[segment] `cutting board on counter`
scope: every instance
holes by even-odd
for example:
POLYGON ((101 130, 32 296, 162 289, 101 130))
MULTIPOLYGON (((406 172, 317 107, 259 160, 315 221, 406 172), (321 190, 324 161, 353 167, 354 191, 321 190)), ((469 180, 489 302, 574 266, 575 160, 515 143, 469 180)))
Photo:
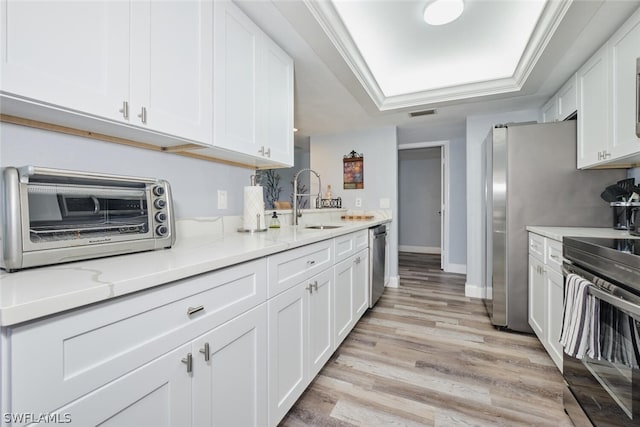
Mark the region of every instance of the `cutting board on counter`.
POLYGON ((374 215, 344 215, 340 217, 343 220, 372 220, 374 219, 374 215))

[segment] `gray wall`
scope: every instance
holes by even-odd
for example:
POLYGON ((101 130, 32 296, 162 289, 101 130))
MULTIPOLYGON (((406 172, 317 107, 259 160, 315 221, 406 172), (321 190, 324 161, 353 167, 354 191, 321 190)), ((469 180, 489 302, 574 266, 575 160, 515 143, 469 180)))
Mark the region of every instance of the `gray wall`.
POLYGON ((310 149, 311 157, 310 162, 311 168, 320 174, 324 190, 330 183, 335 197, 340 196, 343 201, 343 207, 348 209, 379 210, 381 199, 388 199, 393 217, 389 238, 390 260, 390 276, 396 278, 398 274, 398 211, 397 207, 398 185, 397 135, 395 127, 383 127, 374 129, 360 130, 337 134, 312 136, 310 149), (343 190, 343 156, 353 151, 363 154, 364 158, 364 188, 359 190, 343 190), (355 208, 355 198, 362 198, 362 207, 355 208))
POLYGON ((635 181, 636 185, 640 185, 640 167, 636 168, 635 168, 628 170, 628 174, 626 175, 630 178, 635 178, 635 181))
POLYGON ((158 152, 68 135, 4 123, 0 123, 0 166, 17 166, 32 165, 66 169, 92 171, 104 173, 146 177, 164 178, 171 183, 177 218, 201 216, 236 215, 242 214, 243 204, 243 187, 250 184, 250 176, 253 170, 184 157, 167 153, 158 152), (228 191, 228 209, 217 210, 217 189, 228 191))
POLYGON ((450 219, 451 223, 449 241, 449 263, 464 267, 467 263, 467 231, 466 227, 467 215, 467 208, 466 147, 465 130, 464 126, 451 126, 435 133, 427 125, 419 127, 414 127, 409 130, 398 130, 398 144, 405 144, 423 142, 430 142, 442 140, 449 140, 450 160, 450 219))
POLYGON ((399 197, 398 201, 399 209, 399 244, 400 250, 407 246, 425 250, 439 249, 441 245, 441 218, 439 214, 441 201, 441 147, 436 147, 399 151, 399 197))

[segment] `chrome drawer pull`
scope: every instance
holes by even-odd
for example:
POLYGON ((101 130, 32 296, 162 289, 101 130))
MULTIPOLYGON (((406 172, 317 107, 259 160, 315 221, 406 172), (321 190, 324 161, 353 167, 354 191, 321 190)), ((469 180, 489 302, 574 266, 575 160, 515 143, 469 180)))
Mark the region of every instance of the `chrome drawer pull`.
POLYGON ((204 354, 204 359, 205 361, 209 361, 210 359, 210 347, 208 342, 204 344, 204 348, 200 349, 199 352, 204 354))
POLYGON ((123 101, 123 107, 118 111, 123 114, 124 119, 129 119, 129 105, 127 101, 123 101))
POLYGON ((181 362, 186 364, 187 373, 191 373, 192 372, 193 364, 193 360, 192 353, 188 353, 186 358, 181 359, 181 362))
POLYGON ((312 266, 317 262, 314 260, 308 260, 307 263, 308 266, 312 266))
POLYGON ((316 281, 314 281, 313 286, 315 291, 317 292, 318 290, 318 282, 316 281))
POLYGON ((188 316, 191 316, 199 312, 204 310, 204 306, 202 304, 201 306, 193 307, 188 307, 187 312, 188 316))
POLYGON ((310 286, 305 287, 305 290, 308 290, 312 295, 313 291, 313 285, 311 284, 308 285, 310 286))

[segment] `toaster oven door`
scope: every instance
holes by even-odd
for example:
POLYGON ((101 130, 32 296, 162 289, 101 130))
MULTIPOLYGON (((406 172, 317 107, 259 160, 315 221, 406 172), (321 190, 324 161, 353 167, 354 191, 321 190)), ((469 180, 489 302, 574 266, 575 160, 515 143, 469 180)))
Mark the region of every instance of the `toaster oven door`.
POLYGON ((23 247, 24 251, 61 248, 140 239, 153 238, 148 191, 143 183, 138 188, 63 184, 25 183, 21 195, 22 201, 23 247))

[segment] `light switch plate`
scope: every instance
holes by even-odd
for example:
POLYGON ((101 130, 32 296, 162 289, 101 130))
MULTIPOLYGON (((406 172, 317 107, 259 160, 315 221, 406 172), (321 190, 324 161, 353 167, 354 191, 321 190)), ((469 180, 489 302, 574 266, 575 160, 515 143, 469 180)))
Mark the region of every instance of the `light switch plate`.
POLYGON ((228 207, 227 195, 227 191, 225 190, 218 190, 217 193, 217 208, 220 209, 227 209, 228 207))
POLYGON ((358 207, 362 207, 362 199, 360 198, 356 198, 355 201, 355 206, 358 207))

